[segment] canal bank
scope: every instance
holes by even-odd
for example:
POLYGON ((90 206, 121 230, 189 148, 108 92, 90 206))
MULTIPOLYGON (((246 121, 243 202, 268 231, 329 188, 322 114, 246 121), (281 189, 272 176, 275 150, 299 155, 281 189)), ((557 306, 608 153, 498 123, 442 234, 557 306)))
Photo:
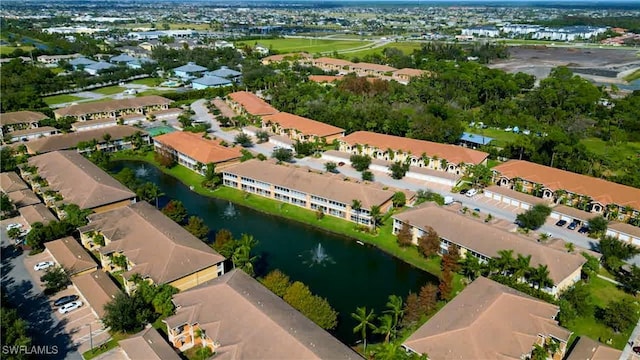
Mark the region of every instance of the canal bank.
POLYGON ((438 285, 437 278, 371 246, 362 246, 349 238, 328 233, 307 225, 264 213, 220 199, 199 195, 174 177, 163 173, 157 168, 141 162, 122 161, 115 163, 114 171, 118 171, 125 167, 133 169, 139 179, 155 183, 165 195, 160 200, 161 207, 171 199, 181 200, 190 214, 201 217, 211 229, 210 240, 214 237, 215 232, 222 228, 229 229, 237 239, 244 233, 253 235, 259 242, 255 252, 260 257, 255 266, 256 274, 262 276, 274 269, 279 269, 291 277, 291 281, 300 281, 308 285, 312 292, 327 299, 338 314, 338 326, 332 333, 347 345, 353 345, 359 338, 352 330, 356 323, 350 314, 359 306, 365 306, 379 314, 384 310, 389 295, 398 295, 404 298, 411 292, 417 292, 421 286, 430 283, 438 285))

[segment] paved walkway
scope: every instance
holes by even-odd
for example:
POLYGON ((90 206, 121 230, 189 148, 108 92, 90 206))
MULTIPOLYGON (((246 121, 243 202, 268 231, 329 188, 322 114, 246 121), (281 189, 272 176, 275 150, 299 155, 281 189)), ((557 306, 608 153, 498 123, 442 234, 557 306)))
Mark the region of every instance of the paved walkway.
POLYGON ((622 360, 640 360, 640 356, 634 353, 632 348, 636 346, 640 346, 640 320, 639 320, 630 337, 619 359, 622 360))

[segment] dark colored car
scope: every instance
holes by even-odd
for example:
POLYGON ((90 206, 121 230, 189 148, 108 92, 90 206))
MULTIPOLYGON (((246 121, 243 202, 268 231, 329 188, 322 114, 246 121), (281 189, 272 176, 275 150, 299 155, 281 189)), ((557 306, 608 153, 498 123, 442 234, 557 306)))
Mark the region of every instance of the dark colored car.
POLYGON ((635 354, 640 355, 640 346, 635 346, 637 347, 633 347, 632 349, 635 354))
POLYGON ((584 225, 577 231, 582 234, 590 232, 589 231, 589 229, 587 225, 584 225))
POLYGON ((67 295, 69 296, 64 296, 58 299, 54 302, 54 306, 62 306, 71 302, 75 301, 79 298, 78 295, 67 295))
POLYGON ((571 222, 568 227, 569 230, 575 230, 580 223, 579 221, 575 220, 571 222))
POLYGON ((564 227, 567 223, 567 221, 565 220, 559 220, 555 225, 560 227, 564 227))
POLYGON ((338 165, 340 167, 345 165, 345 163, 343 162, 339 162, 338 165))
POLYGON ((460 194, 465 195, 468 191, 468 189, 464 189, 460 191, 460 194))

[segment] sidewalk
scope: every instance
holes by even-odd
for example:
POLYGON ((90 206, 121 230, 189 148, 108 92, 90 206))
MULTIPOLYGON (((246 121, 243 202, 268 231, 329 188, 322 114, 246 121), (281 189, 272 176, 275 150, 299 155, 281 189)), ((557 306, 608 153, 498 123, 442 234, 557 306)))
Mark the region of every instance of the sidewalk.
POLYGON ((640 321, 638 321, 626 345, 619 359, 622 360, 640 360, 640 356, 636 355, 633 351, 632 347, 636 346, 640 346, 640 321))

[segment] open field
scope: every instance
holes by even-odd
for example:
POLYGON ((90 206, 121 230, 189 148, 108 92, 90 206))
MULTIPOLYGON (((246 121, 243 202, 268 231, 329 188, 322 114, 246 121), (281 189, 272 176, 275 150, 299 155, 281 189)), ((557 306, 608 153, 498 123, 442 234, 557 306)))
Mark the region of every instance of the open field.
POLYGON ((632 73, 624 77, 624 80, 628 82, 634 81, 635 80, 640 79, 640 69, 636 70, 632 73))
POLYGON ((235 43, 236 47, 240 47, 244 44, 252 46, 257 43, 271 48, 276 51, 284 53, 291 52, 298 52, 303 51, 311 53, 328 52, 339 51, 373 44, 371 42, 351 40, 337 40, 309 39, 289 38, 287 39, 276 39, 254 40, 235 43))
POLYGON ((470 127, 465 123, 465 131, 471 133, 481 135, 495 139, 491 144, 498 147, 504 147, 508 142, 512 142, 519 136, 526 136, 528 135, 518 134, 511 132, 504 131, 503 129, 491 128, 482 129, 480 128, 470 127))
POLYGON ((397 42, 391 43, 380 47, 347 53, 343 54, 349 58, 358 57, 363 57, 367 55, 371 55, 377 53, 381 54, 385 48, 395 48, 400 50, 406 55, 412 54, 414 50, 421 48, 423 44, 418 42, 397 42))
POLYGON ((107 86, 109 87, 98 88, 100 89, 91 90, 91 92, 92 92, 104 95, 112 95, 116 94, 121 93, 126 90, 126 88, 118 86, 107 86))
POLYGON ((61 94, 63 95, 59 95, 51 96, 43 98, 43 101, 48 105, 52 105, 83 100, 83 98, 77 96, 65 94, 61 94))
POLYGON ((10 54, 14 51, 19 48, 26 52, 28 52, 34 49, 34 47, 32 46, 23 46, 19 47, 2 45, 1 47, 0 45, 0 54, 1 54, 5 55, 10 54))
POLYGON ((143 78, 145 79, 140 79, 134 80, 128 83, 129 84, 133 84, 151 86, 151 87, 156 86, 158 86, 163 80, 159 78, 143 78))

